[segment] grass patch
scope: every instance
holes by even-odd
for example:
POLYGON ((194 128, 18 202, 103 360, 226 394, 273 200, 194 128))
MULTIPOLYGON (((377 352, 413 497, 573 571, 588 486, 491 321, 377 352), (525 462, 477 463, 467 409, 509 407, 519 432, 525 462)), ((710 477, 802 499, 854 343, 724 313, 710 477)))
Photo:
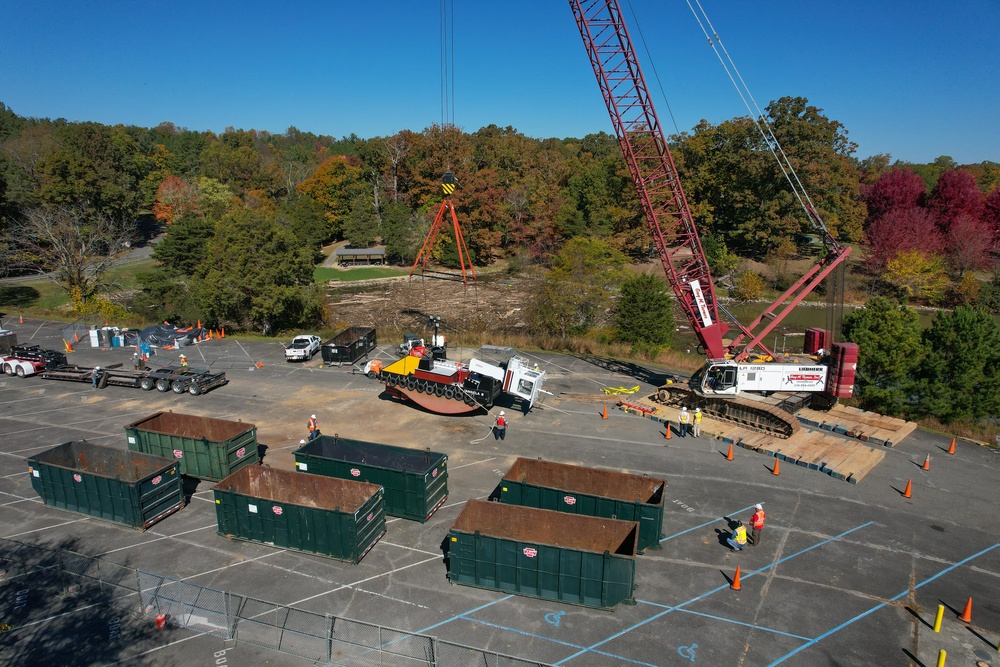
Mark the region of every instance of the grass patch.
POLYGON ((70 300, 66 292, 52 281, 42 278, 35 280, 0 285, 0 309, 12 312, 19 309, 26 311, 56 311, 69 304, 70 300))
POLYGON ((313 278, 315 282, 322 283, 333 281, 349 282, 372 279, 405 276, 409 274, 409 270, 403 268, 393 267, 375 266, 377 267, 363 267, 344 269, 321 267, 315 267, 313 278))

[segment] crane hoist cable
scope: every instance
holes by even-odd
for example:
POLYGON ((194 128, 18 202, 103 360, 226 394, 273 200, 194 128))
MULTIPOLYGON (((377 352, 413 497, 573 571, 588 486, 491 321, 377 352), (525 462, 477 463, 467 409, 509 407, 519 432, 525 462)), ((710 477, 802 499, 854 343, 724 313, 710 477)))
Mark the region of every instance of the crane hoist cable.
POLYGON ((440 86, 441 108, 441 128, 455 124, 454 93, 454 9, 453 0, 439 0, 440 20, 440 86))
POLYGON ((774 157, 811 224, 822 234, 824 245, 837 247, 841 244, 831 234, 820 216, 792 165, 746 83, 699 0, 693 0, 698 10, 692 5, 692 0, 687 0, 688 6, 730 80, 737 91, 758 131, 774 157))

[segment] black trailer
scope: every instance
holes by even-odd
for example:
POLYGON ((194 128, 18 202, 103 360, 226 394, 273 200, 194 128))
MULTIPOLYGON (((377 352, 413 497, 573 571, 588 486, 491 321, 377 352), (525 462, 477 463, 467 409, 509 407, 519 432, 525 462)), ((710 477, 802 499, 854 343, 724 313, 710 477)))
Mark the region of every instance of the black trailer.
POLYGON ((352 326, 345 329, 323 343, 321 351, 324 364, 331 365, 352 364, 363 358, 377 346, 376 329, 371 327, 352 326))
MULTIPOLYGON (((133 370, 124 368, 121 363, 99 367, 98 389, 102 389, 108 386, 115 386, 148 390, 157 389, 162 392, 173 391, 178 394, 187 393, 194 395, 199 395, 213 388, 228 383, 224 372, 214 372, 172 366, 159 369, 133 370)), ((39 375, 44 379, 92 383, 95 367, 89 367, 67 364, 52 368, 48 368, 39 375)))
POLYGON ((57 350, 47 349, 42 349, 38 344, 19 344, 11 346, 10 355, 23 359, 35 360, 43 362, 46 368, 64 365, 68 362, 65 353, 57 350))

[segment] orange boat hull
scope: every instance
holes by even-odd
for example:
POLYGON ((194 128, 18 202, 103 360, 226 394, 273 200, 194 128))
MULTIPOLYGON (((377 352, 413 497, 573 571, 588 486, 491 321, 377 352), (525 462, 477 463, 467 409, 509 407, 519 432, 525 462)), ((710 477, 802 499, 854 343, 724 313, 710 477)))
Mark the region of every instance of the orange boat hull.
POLYGON ((467 404, 462 400, 452 399, 432 394, 428 394, 398 386, 385 388, 389 394, 398 398, 409 400, 429 411, 437 414, 450 415, 466 414, 479 410, 480 406, 467 404))

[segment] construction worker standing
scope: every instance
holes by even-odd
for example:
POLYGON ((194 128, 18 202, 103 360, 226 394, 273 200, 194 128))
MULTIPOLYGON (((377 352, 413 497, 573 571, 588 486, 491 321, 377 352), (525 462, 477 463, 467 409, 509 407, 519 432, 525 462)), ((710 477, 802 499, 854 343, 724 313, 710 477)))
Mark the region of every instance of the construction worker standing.
POLYGON ((308 438, 310 441, 320 436, 320 432, 318 426, 318 421, 316 415, 312 414, 307 423, 309 434, 308 438))
POLYGON ((495 421, 494 428, 494 434, 495 440, 504 440, 507 427, 507 421, 505 417, 505 412, 501 410, 495 421))
POLYGON ((761 538, 761 534, 766 516, 761 504, 755 504, 755 512, 751 518, 751 534, 750 536, 751 544, 755 546, 759 544, 761 538))
POLYGON ((182 354, 180 356, 180 363, 182 368, 186 368, 188 365, 188 363, 186 355, 182 354))
POLYGON ((682 406, 681 412, 678 419, 679 425, 679 433, 680 437, 686 437, 691 421, 691 415, 688 411, 686 406, 682 406))
POLYGON ((702 413, 699 408, 696 408, 693 417, 693 429, 692 434, 694 438, 700 437, 700 430, 702 418, 702 413))

